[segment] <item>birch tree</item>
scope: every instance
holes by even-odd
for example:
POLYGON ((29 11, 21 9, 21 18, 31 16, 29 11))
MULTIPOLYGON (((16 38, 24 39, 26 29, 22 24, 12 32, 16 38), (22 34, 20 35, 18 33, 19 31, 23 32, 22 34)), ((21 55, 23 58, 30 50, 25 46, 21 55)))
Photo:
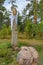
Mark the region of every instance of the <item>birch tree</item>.
POLYGON ((11 10, 13 15, 13 19, 12 23, 13 21, 12 26, 12 46, 14 50, 16 46, 17 48, 17 14, 16 5, 13 3, 17 2, 15 0, 11 0, 11 4, 12 4, 11 10))

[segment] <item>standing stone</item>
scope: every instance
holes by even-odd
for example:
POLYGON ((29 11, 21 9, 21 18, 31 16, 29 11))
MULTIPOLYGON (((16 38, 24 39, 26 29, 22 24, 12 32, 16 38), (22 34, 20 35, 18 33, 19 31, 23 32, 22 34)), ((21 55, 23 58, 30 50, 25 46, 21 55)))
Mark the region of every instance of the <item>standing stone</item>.
POLYGON ((12 8, 12 11, 14 18, 12 22, 13 22, 12 27, 12 42, 13 50, 16 46, 17 48, 17 12, 16 8, 12 8))

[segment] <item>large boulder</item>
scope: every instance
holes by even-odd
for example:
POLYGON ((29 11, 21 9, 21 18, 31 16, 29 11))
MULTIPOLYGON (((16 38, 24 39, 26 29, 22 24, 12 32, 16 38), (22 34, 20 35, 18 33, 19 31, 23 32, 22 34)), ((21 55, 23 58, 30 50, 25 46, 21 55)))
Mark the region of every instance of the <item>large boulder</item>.
POLYGON ((30 47, 22 46, 21 49, 17 55, 17 62, 18 60, 19 64, 24 65, 37 65, 39 56, 37 51, 35 51, 37 50, 32 47, 30 47))

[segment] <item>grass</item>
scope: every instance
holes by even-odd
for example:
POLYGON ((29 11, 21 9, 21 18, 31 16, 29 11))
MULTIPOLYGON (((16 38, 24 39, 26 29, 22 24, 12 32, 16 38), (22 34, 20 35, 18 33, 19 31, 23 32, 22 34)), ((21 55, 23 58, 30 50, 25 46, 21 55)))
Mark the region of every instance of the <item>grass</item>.
MULTIPOLYGON (((11 45, 11 41, 9 40, 1 40, 0 43, 0 65, 19 65, 17 62, 16 58, 17 54, 17 51, 13 51, 11 45)), ((42 44, 40 45, 32 45, 29 43, 21 41, 23 42, 21 42, 19 41, 18 45, 19 47, 24 46, 33 46, 35 49, 36 47, 36 49, 39 53, 39 64, 37 65, 43 65, 43 45, 42 44)))

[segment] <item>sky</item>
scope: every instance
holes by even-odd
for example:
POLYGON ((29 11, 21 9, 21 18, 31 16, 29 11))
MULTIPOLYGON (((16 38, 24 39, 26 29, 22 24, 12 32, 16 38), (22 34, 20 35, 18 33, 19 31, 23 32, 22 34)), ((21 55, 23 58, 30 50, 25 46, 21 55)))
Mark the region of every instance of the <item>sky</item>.
MULTIPOLYGON (((18 7, 18 10, 21 14, 23 10, 26 6, 28 2, 29 1, 23 0, 17 0, 16 3, 18 7)), ((6 0, 4 4, 5 7, 9 10, 10 10, 11 4, 7 3, 10 1, 8 0, 6 0)))
MULTIPOLYGON (((16 3, 18 7, 18 11, 22 14, 23 9, 25 8, 28 2, 29 1, 23 0, 17 0, 16 3)), ((11 4, 7 3, 10 1, 8 0, 6 0, 4 4, 4 5, 7 10, 11 10, 10 7, 11 9, 11 4)), ((13 17, 11 17, 11 28, 12 30, 12 26, 13 22, 12 23, 13 17)))

